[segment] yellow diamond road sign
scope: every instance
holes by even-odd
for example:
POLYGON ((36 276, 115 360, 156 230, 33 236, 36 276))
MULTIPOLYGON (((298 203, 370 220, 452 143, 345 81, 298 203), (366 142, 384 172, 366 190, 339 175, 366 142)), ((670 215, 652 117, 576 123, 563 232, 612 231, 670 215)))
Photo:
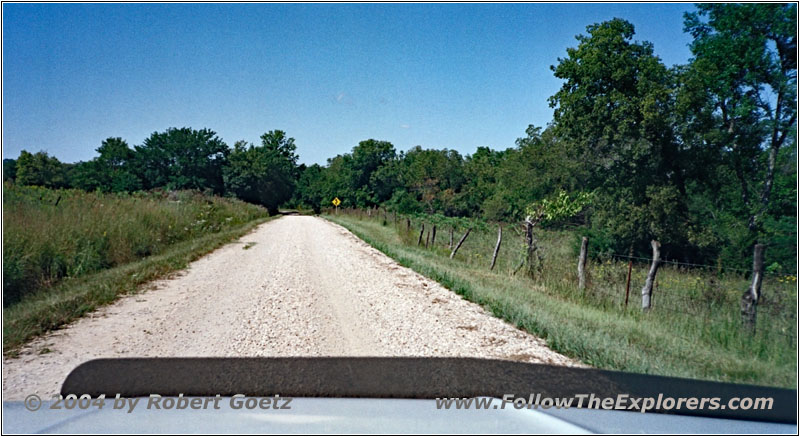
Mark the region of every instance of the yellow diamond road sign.
POLYGON ((332 203, 333 205, 338 207, 339 206, 341 202, 339 198, 337 197, 333 199, 332 203))

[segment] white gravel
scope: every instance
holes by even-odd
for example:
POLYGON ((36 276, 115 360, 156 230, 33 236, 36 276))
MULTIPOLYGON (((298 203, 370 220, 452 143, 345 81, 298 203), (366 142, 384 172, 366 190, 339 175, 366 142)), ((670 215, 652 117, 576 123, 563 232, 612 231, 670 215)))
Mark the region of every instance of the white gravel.
POLYGON ((56 394, 69 371, 84 361, 100 357, 285 356, 455 356, 497 358, 564 365, 581 365, 548 349, 543 341, 504 322, 434 282, 398 264, 341 227, 319 218, 306 216, 289 216, 264 224, 241 239, 197 261, 177 277, 152 283, 145 291, 124 298, 72 324, 29 343, 17 358, 3 358, 3 400, 17 400, 33 393, 45 396, 56 394))

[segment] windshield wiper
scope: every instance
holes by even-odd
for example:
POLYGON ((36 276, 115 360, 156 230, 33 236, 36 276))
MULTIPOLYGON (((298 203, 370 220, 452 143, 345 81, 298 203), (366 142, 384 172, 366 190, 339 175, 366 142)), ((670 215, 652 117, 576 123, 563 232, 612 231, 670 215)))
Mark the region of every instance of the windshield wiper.
POLYGON ((649 412, 789 423, 796 423, 797 395, 796 390, 629 373, 586 368, 556 366, 509 361, 471 358, 300 357, 290 358, 140 358, 98 359, 81 364, 68 375, 61 389, 62 395, 79 394, 134 397, 155 394, 166 396, 231 396, 237 394, 256 396, 327 397, 400 398, 426 399, 486 396, 500 398, 510 394, 527 398, 531 395, 554 398, 565 398, 591 394, 599 398, 617 398, 620 394, 633 398, 718 398, 721 405, 726 405, 732 398, 772 398, 772 409, 729 409, 651 408, 649 412))

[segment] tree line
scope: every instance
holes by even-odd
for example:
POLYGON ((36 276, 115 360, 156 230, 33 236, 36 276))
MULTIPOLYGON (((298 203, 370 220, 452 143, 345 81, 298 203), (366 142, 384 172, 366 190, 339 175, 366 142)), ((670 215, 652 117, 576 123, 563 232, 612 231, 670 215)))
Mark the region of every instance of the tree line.
POLYGON ((546 223, 555 227, 579 227, 589 238, 592 253, 649 254, 651 239, 661 242, 663 256, 684 261, 747 268, 756 242, 767 245, 771 269, 793 271, 796 258, 796 76, 796 4, 704 4, 685 16, 683 29, 693 37, 689 64, 666 67, 649 42, 634 40, 634 25, 620 18, 591 25, 551 70, 564 84, 548 101, 554 112, 552 123, 542 127, 530 126, 514 146, 501 151, 484 146, 465 156, 454 150, 417 147, 399 152, 390 142, 371 139, 360 142, 352 151, 330 158, 325 165, 298 165, 294 140, 278 129, 263 134, 257 146, 240 140, 230 149, 211 129, 174 128, 154 134, 132 149, 120 138, 108 138, 97 150, 100 156, 88 162, 64 164, 44 153, 22 153, 16 162, 4 160, 4 177, 25 184, 107 191, 127 191, 158 188, 208 190, 264 205, 274 213, 280 205, 321 209, 337 196, 345 207, 383 207, 403 213, 421 213, 509 222, 523 220, 537 203, 566 194, 587 201, 576 215, 546 223))
POLYGON ((239 140, 232 149, 211 130, 186 128, 169 128, 163 132, 153 132, 143 143, 132 148, 121 138, 107 138, 97 150, 99 156, 89 161, 72 164, 64 163, 42 151, 31 153, 23 150, 17 160, 4 159, 4 179, 25 185, 36 185, 51 188, 76 188, 89 191, 116 192, 127 192, 160 188, 171 190, 187 189, 205 191, 219 195, 230 195, 252 203, 263 205, 273 214, 277 213, 278 207, 292 197, 300 170, 294 139, 286 136, 285 132, 278 130, 269 131, 261 136, 259 146, 239 140))

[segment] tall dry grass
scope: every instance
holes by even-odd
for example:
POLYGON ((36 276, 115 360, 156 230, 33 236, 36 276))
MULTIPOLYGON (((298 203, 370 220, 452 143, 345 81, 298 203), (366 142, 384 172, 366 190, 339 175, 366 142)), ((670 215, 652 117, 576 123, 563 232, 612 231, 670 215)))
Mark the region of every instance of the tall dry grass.
POLYGON ((236 200, 187 191, 175 192, 143 192, 131 194, 112 194, 90 193, 79 190, 56 190, 3 183, 3 307, 15 304, 26 296, 54 286, 65 278, 74 278, 125 264, 162 253, 170 246, 202 236, 236 228, 257 218, 267 216, 266 209, 236 200))

